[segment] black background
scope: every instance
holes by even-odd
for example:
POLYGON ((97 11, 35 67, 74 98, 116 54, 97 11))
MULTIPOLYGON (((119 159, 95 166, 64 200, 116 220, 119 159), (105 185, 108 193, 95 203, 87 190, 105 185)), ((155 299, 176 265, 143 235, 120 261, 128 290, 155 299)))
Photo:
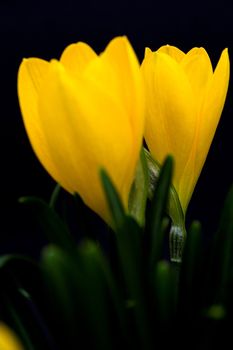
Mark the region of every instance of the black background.
MULTIPOLYGON (((214 65, 225 47, 229 48, 230 57, 233 57, 232 35, 233 31, 233 9, 232 0, 212 1, 197 0, 192 2, 186 1, 96 1, 92 0, 80 1, 67 0, 63 1, 19 1, 1 0, 0 5, 0 66, 1 70, 0 91, 1 135, 0 139, 1 169, 0 201, 1 205, 0 218, 0 252, 30 252, 37 248, 38 237, 34 237, 24 225, 25 220, 17 203, 18 197, 26 195, 39 195, 47 200, 54 186, 54 182, 44 170, 31 150, 23 125, 18 105, 16 84, 18 67, 23 57, 58 58, 65 47, 72 42, 85 41, 98 52, 102 51, 110 40, 116 35, 127 35, 141 61, 143 57, 145 45, 155 50, 164 44, 172 44, 186 51, 195 46, 202 46, 206 48, 214 65)), ((232 159, 232 84, 230 84, 227 100, 221 120, 205 165, 189 207, 187 219, 187 224, 192 219, 200 219, 203 223, 205 233, 208 238, 216 227, 223 200, 233 180, 232 159)))

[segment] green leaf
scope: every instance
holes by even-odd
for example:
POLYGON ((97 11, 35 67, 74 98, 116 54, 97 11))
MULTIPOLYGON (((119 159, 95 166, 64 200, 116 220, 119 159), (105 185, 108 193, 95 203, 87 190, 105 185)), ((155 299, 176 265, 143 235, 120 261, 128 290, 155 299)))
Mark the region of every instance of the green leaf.
POLYGON ((139 340, 143 349, 151 349, 151 344, 149 324, 145 296, 145 289, 144 277, 142 271, 142 229, 132 217, 126 215, 120 198, 115 188, 106 172, 102 170, 101 173, 101 177, 106 196, 113 219, 113 226, 116 233, 117 247, 119 259, 126 286, 128 299, 133 307, 133 311, 137 329, 136 331, 139 336, 139 340))
POLYGON ((57 337, 57 341, 62 344, 61 348, 65 347, 70 348, 75 344, 84 341, 85 335, 86 334, 85 321, 82 317, 84 314, 82 307, 82 296, 77 288, 82 281, 82 266, 78 251, 75 256, 69 254, 61 248, 54 245, 49 245, 43 250, 41 260, 41 268, 47 292, 48 304, 50 311, 53 315, 57 337))
POLYGON ((34 263, 32 264, 31 260, 19 255, 4 255, 0 257, 0 274, 1 286, 0 293, 2 302, 6 311, 6 313, 12 326, 21 339, 24 346, 26 350, 35 350, 32 341, 30 333, 26 326, 21 314, 15 304, 12 300, 12 288, 16 294, 18 289, 22 286, 19 280, 18 272, 22 268, 24 272, 28 267, 31 268, 31 263, 34 267, 34 263))
POLYGON ((6 254, 8 255, 4 255, 0 256, 0 269, 6 268, 10 266, 14 266, 18 268, 20 264, 24 269, 26 265, 32 267, 30 266, 36 267, 37 265, 34 261, 26 256, 14 254, 6 254))
MULTIPOLYGON (((46 283, 50 291, 54 309, 55 315, 60 318, 60 329, 64 334, 65 338, 69 337, 69 344, 78 343, 84 341, 97 349, 108 349, 112 348, 112 344, 111 323, 109 317, 109 300, 113 301, 113 307, 120 323, 120 331, 125 330, 125 318, 123 304, 118 292, 112 275, 102 253, 96 243, 89 241, 85 241, 78 249, 76 259, 68 255, 59 248, 52 246, 47 247, 43 252, 42 261, 42 270, 44 273, 46 283), (89 339, 85 340, 89 333, 93 336, 89 339)), ((120 340, 120 333, 116 335, 120 340)))
MULTIPOLYGON (((109 310, 109 302, 108 304, 109 296, 108 285, 106 282, 106 276, 103 272, 102 265, 104 263, 98 246, 94 242, 86 241, 79 248, 80 255, 82 259, 83 269, 82 289, 83 291, 83 302, 85 306, 89 326, 91 330, 92 336, 96 338, 94 342, 96 349, 103 349, 107 350, 112 348, 111 326, 109 310)), ((114 288, 113 285, 110 287, 114 288)))
POLYGON ((76 245, 71 235, 67 226, 64 221, 62 221, 58 215, 54 210, 54 209, 41 199, 36 197, 23 197, 19 199, 19 202, 27 206, 30 210, 30 214, 34 217, 35 221, 39 224, 44 234, 51 243, 53 243, 70 252, 74 252, 76 245))
POLYGON ((154 282, 155 304, 155 310, 158 321, 163 322, 169 322, 174 318, 176 306, 176 279, 174 270, 172 266, 168 262, 164 261, 161 261, 156 264, 154 275, 154 282))
MULTIPOLYGON (((62 309, 62 313, 66 321, 70 320, 70 318, 73 313, 73 307, 74 309, 73 301, 69 292, 69 287, 68 278, 70 271, 68 272, 66 271, 70 268, 70 257, 62 250, 58 247, 53 245, 49 245, 42 250, 41 265, 42 271, 45 278, 45 282, 49 290, 53 295, 54 300, 60 306, 58 307, 62 309)), ((75 264, 72 269, 75 270, 75 264)))
POLYGON ((21 318, 21 313, 18 312, 15 308, 12 303, 7 296, 3 297, 5 307, 8 311, 9 317, 12 324, 12 325, 16 331, 16 332, 19 336, 21 340, 25 350, 36 350, 36 348, 34 347, 30 332, 29 331, 23 322, 21 318))
POLYGON ((150 326, 148 317, 148 313, 146 297, 146 291, 147 283, 145 279, 146 277, 143 271, 143 265, 142 248, 143 244, 142 239, 142 230, 133 218, 127 217, 124 225, 116 233, 118 252, 122 270, 128 294, 129 306, 130 304, 134 315, 137 329, 136 331, 139 336, 139 341, 143 349, 152 349, 151 341, 150 326))
MULTIPOLYGON (((109 293, 118 322, 120 329, 120 331, 124 334, 125 338, 127 337, 126 332, 126 315, 124 301, 123 297, 122 292, 117 284, 110 267, 109 263, 103 253, 99 246, 92 241, 86 241, 82 247, 81 245, 81 250, 88 265, 89 265, 88 256, 91 255, 91 269, 93 270, 90 272, 95 274, 95 270, 98 269, 98 273, 100 277, 104 282, 109 293)), ((88 283, 93 283, 92 278, 89 278, 88 283)), ((90 291, 96 288, 90 285, 90 291)))
POLYGON ((143 148, 142 148, 139 161, 137 167, 136 172, 135 179, 132 185, 129 197, 129 214, 137 221, 140 226, 144 227, 145 223, 145 212, 148 193, 149 179, 148 169, 145 154, 143 148))
POLYGON ((21 337, 26 349, 32 349, 49 348, 53 344, 53 340, 42 315, 41 311, 36 303, 36 299, 41 298, 41 275, 38 265, 28 258, 23 256, 11 255, 6 256, 2 256, 0 260, 1 296, 1 300, 3 300, 3 306, 6 310, 6 314, 13 326, 21 337))
MULTIPOLYGON (((179 198, 175 189, 171 182, 170 184, 169 197, 169 199, 167 205, 167 213, 170 217, 175 225, 179 225, 177 226, 183 225, 184 220, 184 216, 179 199, 179 198)), ((148 199, 152 199, 156 188, 161 168, 161 167, 146 149, 144 149, 149 171, 149 180, 148 199)))
POLYGON ((11 289, 13 285, 17 289, 21 288, 22 286, 30 291, 30 293, 35 291, 34 284, 36 284, 40 277, 40 272, 38 264, 34 261, 26 256, 19 255, 13 254, 8 254, 0 257, 0 275, 5 291, 7 288, 11 289))
POLYGON ((220 303, 226 299, 227 295, 228 287, 229 283, 232 283, 233 275, 233 230, 233 186, 232 186, 225 200, 221 216, 218 230, 214 238, 214 244, 212 254, 210 258, 209 270, 209 276, 211 276, 211 280, 209 282, 212 286, 213 291, 215 291, 214 296, 213 303, 220 303))
POLYGON ((226 316, 226 309, 223 305, 219 304, 213 304, 215 305, 211 305, 204 313, 206 317, 215 321, 218 321, 224 319, 226 316))
MULTIPOLYGON (((170 233, 170 255, 171 261, 177 263, 181 262, 182 251, 186 236, 185 222, 185 218, 182 209, 177 193, 171 181, 171 177, 170 176, 169 194, 167 198, 166 205, 166 211, 167 215, 171 218, 172 222, 170 233)), ((145 148, 144 150, 147 161, 149 172, 149 183, 148 198, 151 199, 154 197, 155 192, 158 185, 159 177, 161 169, 160 165, 154 160, 149 152, 145 148)))
POLYGON ((57 203, 61 190, 61 186, 58 184, 57 183, 54 189, 50 198, 49 205, 51 208, 55 209, 57 203))
POLYGON ((233 185, 229 192, 225 201, 220 221, 220 225, 216 239, 220 243, 221 241, 222 247, 221 263, 222 271, 221 285, 224 289, 228 281, 229 275, 232 269, 233 257, 233 185))
POLYGON ((181 268, 180 279, 180 288, 179 303, 182 309, 181 311, 189 315, 198 312, 201 305, 200 299, 203 292, 203 266, 204 262, 203 257, 203 245, 202 238, 201 225, 198 221, 194 221, 191 225, 188 232, 187 237, 184 248, 181 268))
POLYGON ((149 244, 150 250, 150 267, 152 268, 154 265, 161 257, 164 236, 164 232, 162 229, 162 224, 167 205, 168 200, 168 196, 171 182, 172 172, 172 157, 167 157, 161 169, 160 173, 155 189, 152 200, 148 221, 149 244))
POLYGON ((108 175, 104 169, 100 170, 100 175, 102 183, 105 193, 106 197, 112 217, 112 224, 114 229, 117 230, 121 228, 124 224, 126 216, 126 214, 122 203, 118 193, 111 181, 111 180, 108 175))

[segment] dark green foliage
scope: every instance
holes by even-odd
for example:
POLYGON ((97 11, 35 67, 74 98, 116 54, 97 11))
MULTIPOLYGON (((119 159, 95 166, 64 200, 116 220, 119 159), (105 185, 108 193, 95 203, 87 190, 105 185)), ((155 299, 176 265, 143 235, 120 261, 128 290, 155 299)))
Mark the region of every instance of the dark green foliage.
MULTIPOLYGON (((167 158, 160 172, 153 197, 147 202, 145 226, 141 209, 133 216, 127 214, 110 179, 105 171, 101 171, 101 178, 111 213, 113 233, 109 227, 105 237, 108 243, 105 247, 97 238, 91 238, 89 233, 82 236, 81 240, 70 232, 66 216, 62 217, 57 209, 59 198, 59 186, 55 191, 49 204, 37 198, 28 198, 21 200, 47 237, 48 245, 42 250, 40 262, 35 262, 23 256, 4 256, 0 257, 1 305, 1 318, 17 332, 27 350, 65 349, 101 349, 106 350, 123 348, 148 350, 162 347, 166 349, 213 349, 216 345, 224 349, 231 336, 228 330, 233 321, 233 208, 233 188, 231 189, 224 205, 218 231, 208 249, 204 249, 202 232, 200 223, 194 221, 188 230, 183 252, 182 263, 171 263, 166 249, 171 222, 167 216, 168 199, 172 174, 172 158, 167 158)), ((136 198, 145 198, 145 192, 131 194, 136 198)), ((78 215, 73 220, 82 220, 85 215, 78 215)), ((73 203, 80 207, 78 196, 73 203)), ((84 221, 82 227, 87 227, 84 221)))
POLYGON ((149 252, 150 267, 153 268, 154 264, 158 262, 161 257, 163 242, 164 238, 163 225, 163 220, 167 205, 169 190, 171 182, 172 174, 172 158, 168 157, 165 162, 161 170, 160 175, 158 179, 157 185, 155 189, 147 222, 147 231, 149 242, 148 247, 149 245, 150 254, 149 252))
MULTIPOLYGON (((42 231, 50 242, 55 244, 70 252, 72 252, 75 248, 75 243, 72 236, 71 236, 68 228, 66 223, 60 218, 53 208, 53 204, 51 206, 39 198, 33 197, 22 197, 19 201, 23 204, 28 206, 28 211, 29 215, 33 216, 35 220, 41 228, 42 231)), ((53 202, 51 199, 51 204, 53 202)))

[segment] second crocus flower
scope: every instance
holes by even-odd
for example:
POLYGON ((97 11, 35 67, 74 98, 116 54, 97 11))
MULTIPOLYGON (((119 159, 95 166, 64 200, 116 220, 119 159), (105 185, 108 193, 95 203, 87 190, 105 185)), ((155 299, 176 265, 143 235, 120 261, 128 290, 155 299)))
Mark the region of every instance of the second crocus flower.
POLYGON ((145 138, 150 151, 155 159, 161 164, 167 154, 173 154, 175 161, 174 185, 178 194, 184 214, 185 213, 208 152, 223 109, 229 82, 229 59, 227 49, 224 50, 214 71, 207 53, 203 48, 194 48, 186 54, 177 48, 167 45, 154 52, 147 48, 142 66, 146 89, 146 115, 145 138))
POLYGON ((25 59, 21 64, 18 76, 18 92, 20 105, 26 130, 33 148, 40 161, 53 178, 63 187, 71 193, 77 192, 88 206, 101 216, 105 221, 110 222, 109 214, 99 175, 100 168, 104 168, 108 173, 117 189, 126 208, 130 189, 133 180, 142 142, 144 126, 144 91, 141 76, 140 66, 133 50, 126 37, 117 37, 111 41, 102 54, 98 55, 87 44, 80 42, 67 47, 59 60, 53 60, 49 62, 36 58, 25 59))

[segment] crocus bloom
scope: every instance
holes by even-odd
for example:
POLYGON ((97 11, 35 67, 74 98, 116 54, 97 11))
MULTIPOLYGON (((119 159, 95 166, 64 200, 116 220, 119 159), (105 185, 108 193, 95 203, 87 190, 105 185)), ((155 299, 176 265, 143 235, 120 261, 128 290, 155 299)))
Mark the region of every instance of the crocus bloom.
POLYGON ((3 350, 23 350, 23 348, 15 334, 4 324, 1 321, 0 326, 0 349, 3 350))
POLYGON ((129 42, 126 37, 117 37, 111 41, 103 53, 98 55, 85 43, 72 44, 65 49, 59 61, 53 59, 49 62, 36 58, 24 59, 20 67, 18 77, 18 92, 20 105, 26 130, 33 148, 40 161, 53 178, 64 188, 71 193, 78 193, 87 205, 108 222, 109 218, 107 206, 101 184, 99 174, 100 168, 104 168, 108 173, 117 189, 126 208, 130 189, 132 184, 142 142, 144 125, 144 93, 140 68, 137 58, 129 42))
POLYGON ((145 138, 151 154, 161 164, 167 154, 172 154, 175 160, 174 185, 178 193, 184 213, 185 213, 211 144, 225 101, 229 79, 229 60, 227 48, 224 50, 214 71, 207 53, 203 48, 193 48, 186 54, 177 48, 167 45, 154 52, 147 48, 142 66, 146 89, 146 113, 145 138))

